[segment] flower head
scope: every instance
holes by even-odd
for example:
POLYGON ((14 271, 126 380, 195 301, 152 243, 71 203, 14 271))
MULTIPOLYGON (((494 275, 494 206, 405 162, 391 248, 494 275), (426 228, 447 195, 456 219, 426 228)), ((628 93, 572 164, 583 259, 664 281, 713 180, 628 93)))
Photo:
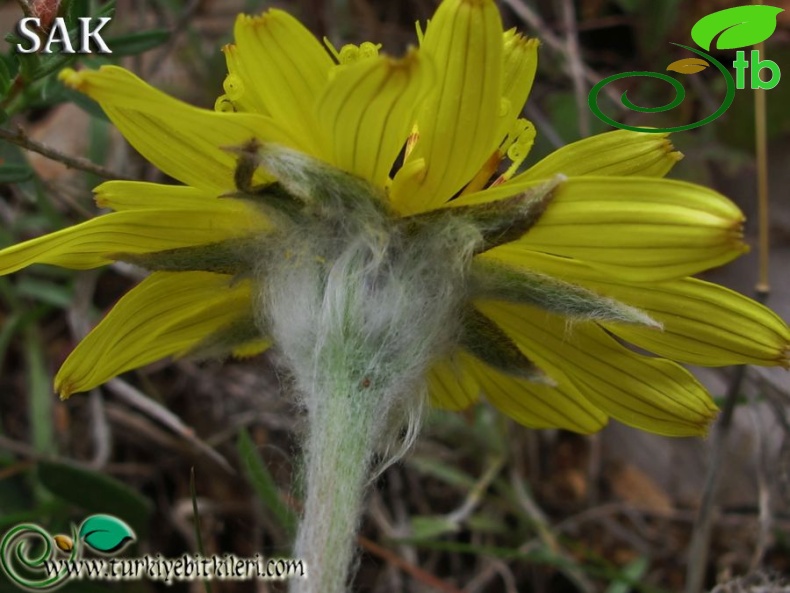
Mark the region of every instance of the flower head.
POLYGON ((706 391, 678 362, 705 365, 754 364, 788 366, 789 329, 772 311, 726 288, 689 277, 742 255, 742 214, 728 199, 704 187, 662 178, 680 157, 664 135, 615 131, 568 145, 516 175, 535 138, 535 126, 519 116, 535 76, 538 42, 503 28, 493 0, 444 0, 416 48, 398 60, 382 54, 374 44, 325 49, 296 19, 277 9, 235 21, 235 44, 224 48, 229 73, 213 112, 189 106, 156 90, 122 68, 62 72, 63 82, 95 99, 128 140, 144 157, 183 185, 112 181, 95 188, 97 204, 114 211, 76 226, 0 251, 0 272, 9 273, 36 262, 85 270, 122 259, 151 271, 74 350, 57 375, 56 386, 62 397, 92 388, 118 374, 167 356, 251 354, 275 344, 302 381, 332 381, 334 356, 352 357, 360 384, 393 384, 419 393, 426 382, 432 403, 448 409, 465 409, 483 394, 493 405, 526 426, 595 432, 610 418, 669 436, 702 434, 717 411, 706 391), (640 355, 622 344, 623 340, 659 356, 640 355), (320 330, 331 319, 333 331, 320 330))

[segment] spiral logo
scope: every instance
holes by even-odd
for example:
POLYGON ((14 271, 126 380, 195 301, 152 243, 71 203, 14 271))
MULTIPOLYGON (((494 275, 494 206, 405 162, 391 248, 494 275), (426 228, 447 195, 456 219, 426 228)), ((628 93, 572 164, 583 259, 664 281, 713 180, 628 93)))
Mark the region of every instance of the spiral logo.
POLYGON ((675 92, 674 100, 664 105, 655 107, 644 107, 636 104, 629 99, 627 91, 622 94, 620 98, 622 105, 631 110, 643 113, 657 113, 669 111, 681 105, 685 98, 685 89, 678 80, 666 74, 646 71, 634 71, 617 74, 603 79, 592 88, 588 98, 589 105, 593 113, 604 122, 615 127, 632 131, 654 133, 678 132, 693 129, 708 124, 722 115, 731 105, 735 96, 736 84, 730 72, 717 60, 705 52, 685 45, 672 43, 704 58, 704 60, 694 61, 699 67, 680 67, 670 68, 682 73, 693 73, 699 71, 712 62, 725 78, 727 91, 722 103, 716 111, 702 120, 684 125, 665 128, 660 128, 633 126, 618 122, 607 115, 602 111, 598 103, 599 94, 606 85, 625 78, 648 77, 658 79, 668 83, 672 86, 675 92))
POLYGON ((781 70, 774 61, 761 59, 759 50, 752 50, 748 61, 744 51, 738 51, 733 66, 737 73, 737 82, 721 63, 703 50, 710 51, 712 46, 719 50, 729 50, 756 45, 768 39, 776 29, 778 15, 785 9, 760 4, 734 7, 712 13, 698 20, 691 29, 691 38, 702 50, 676 43, 672 44, 683 48, 701 57, 681 59, 669 65, 666 70, 686 74, 695 74, 713 64, 725 79, 727 91, 722 103, 716 111, 703 119, 689 124, 665 128, 658 128, 634 126, 618 122, 603 112, 598 103, 598 97, 602 89, 609 84, 625 78, 646 77, 658 79, 672 86, 675 93, 674 99, 665 105, 654 107, 639 106, 630 100, 625 92, 619 97, 623 106, 633 111, 644 113, 657 113, 669 111, 681 105, 685 97, 685 90, 678 80, 664 73, 636 71, 617 74, 602 80, 593 87, 588 97, 588 103, 593 113, 600 119, 611 126, 631 131, 653 133, 678 132, 693 129, 707 124, 717 119, 730 107, 734 99, 736 89, 745 89, 748 71, 752 89, 773 89, 781 79, 781 70), (762 79, 759 72, 769 70, 769 78, 762 79))
POLYGON ((29 589, 36 590, 53 589, 63 584, 68 577, 67 571, 64 567, 56 574, 52 575, 47 571, 45 563, 54 560, 58 550, 68 551, 70 561, 76 559, 78 554, 78 547, 66 544, 76 541, 76 530, 72 525, 72 539, 65 536, 52 536, 37 524, 19 524, 7 532, 0 542, 0 565, 4 573, 16 584, 29 589), (43 544, 43 550, 34 556, 32 549, 35 543, 43 544))

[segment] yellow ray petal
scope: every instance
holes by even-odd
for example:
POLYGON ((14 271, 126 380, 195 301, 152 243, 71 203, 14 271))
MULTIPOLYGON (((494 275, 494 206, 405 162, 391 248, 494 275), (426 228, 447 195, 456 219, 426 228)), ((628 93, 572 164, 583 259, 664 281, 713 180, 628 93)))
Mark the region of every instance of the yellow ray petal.
POLYGON ((549 374, 564 373, 575 387, 596 406, 619 421, 644 430, 670 436, 691 436, 704 435, 717 410, 707 392, 689 372, 671 361, 639 355, 628 350, 593 323, 580 323, 568 328, 564 319, 523 305, 513 305, 489 302, 476 304, 482 311, 502 326, 549 374))
MULTIPOLYGON (((611 332, 642 348, 681 362, 706 366, 719 366, 741 364, 753 364, 767 366, 780 365, 790 369, 790 329, 774 312, 753 300, 723 287, 695 279, 687 278, 653 285, 647 290, 640 290, 636 287, 620 285, 608 289, 613 296, 638 306, 664 325, 664 332, 646 332, 633 328, 606 325, 611 332)), ((606 292, 607 286, 601 283, 601 290, 606 292)))
POLYGON ((250 358, 261 354, 267 350, 272 346, 272 341, 268 339, 261 339, 243 344, 233 349, 232 354, 235 358, 243 359, 250 358))
MULTIPOLYGON (((259 73, 250 60, 241 61, 239 57, 238 47, 234 44, 223 45, 222 51, 225 56, 229 77, 238 77, 230 79, 235 87, 232 96, 225 95, 231 102, 236 111, 249 112, 270 116, 264 98, 260 96, 258 89, 262 86, 258 83, 259 73)), ((227 77, 223 85, 227 94, 228 80, 227 77)))
POLYGON ((229 200, 218 200, 215 206, 198 210, 129 210, 100 216, 83 223, 0 250, 0 274, 8 274, 33 264, 43 263, 76 269, 90 269, 111 263, 113 254, 124 253, 139 254, 218 242, 266 229, 265 220, 244 204, 229 200))
POLYGON ((338 70, 319 101, 318 114, 321 125, 332 147, 332 162, 335 166, 368 180, 380 187, 384 186, 395 159, 402 149, 413 124, 415 110, 430 83, 430 72, 416 51, 411 51, 405 58, 398 60, 383 56, 362 61, 338 70))
POLYGON ((720 366, 736 364, 790 365, 790 329, 773 311, 742 295, 718 285, 691 278, 684 278, 646 285, 618 282, 611 276, 575 260, 533 252, 525 255, 525 251, 506 245, 485 253, 482 257, 544 273, 580 285, 638 308, 663 325, 663 331, 614 323, 602 324, 611 332, 642 348, 680 362, 705 366, 720 366))
POLYGON ((250 314, 250 287, 248 282, 231 283, 231 277, 201 272, 169 273, 153 273, 119 301, 97 327, 84 338, 66 360, 55 378, 55 389, 63 399, 76 392, 87 391, 122 373, 165 357, 184 353, 207 336, 232 323, 239 318, 250 314))
POLYGON ((438 408, 457 411, 465 409, 473 404, 478 400, 480 388, 472 376, 466 362, 472 358, 457 352, 452 356, 439 361, 432 366, 428 374, 428 386, 431 403, 438 408))
POLYGON ((660 280, 689 275, 729 262, 747 250, 742 241, 743 215, 734 204, 716 192, 697 185, 664 179, 581 177, 569 180, 558 189, 556 196, 539 222, 520 242, 530 249, 581 259, 602 270, 623 278, 640 281, 660 280))
MULTIPOLYGON (((133 181, 116 181, 104 182, 94 189, 94 198, 97 205, 101 208, 109 208, 115 211, 153 209, 188 210, 216 206, 215 201, 225 199, 217 198, 217 192, 185 186, 133 181)), ((239 207, 228 203, 229 208, 239 207)))
POLYGON ((503 118, 499 125, 498 138, 502 138, 512 124, 520 115, 532 88, 537 68, 539 40, 532 38, 528 38, 519 33, 514 29, 504 32, 504 37, 502 94, 507 111, 507 115, 503 118))
POLYGON ((470 360, 466 362, 482 388, 487 400, 498 409, 521 424, 533 428, 564 428, 579 433, 588 434, 599 430, 607 423, 607 416, 578 391, 567 379, 556 372, 551 376, 558 381, 557 386, 549 386, 535 383, 504 374, 477 360, 470 360))
MULTIPOLYGON (((618 278, 633 281, 659 281, 689 275, 729 262, 748 250, 742 240, 743 215, 734 204, 713 190, 685 182, 643 177, 588 177, 569 178, 557 188, 553 199, 536 225, 512 245, 525 250, 523 258, 528 258, 528 251, 537 251, 578 259, 618 278)), ((460 198, 450 203, 452 207, 489 202, 485 194, 460 198)))
POLYGON ((514 177, 503 185, 517 188, 522 184, 530 185, 532 181, 550 178, 557 174, 563 174, 569 177, 585 175, 606 176, 629 176, 664 177, 682 157, 669 140, 669 134, 642 133, 623 130, 618 130, 597 135, 574 142, 553 152, 523 173, 514 177))
POLYGON ((472 178, 493 152, 501 138, 497 138, 502 97, 503 34, 500 16, 493 0, 447 0, 440 5, 426 32, 420 51, 426 55, 437 70, 436 92, 419 112, 417 122, 419 138, 408 160, 425 159, 426 168, 416 171, 404 168, 396 175, 391 192, 393 204, 403 213, 410 214, 434 208, 445 202, 472 178))
MULTIPOLYGON (((97 71, 84 70, 79 72, 69 69, 61 72, 60 79, 70 87, 84 93, 98 102, 112 121, 134 148, 162 171, 185 184, 220 193, 235 189, 234 174, 237 159, 224 148, 243 145, 254 138, 305 150, 303 143, 289 134, 272 119, 261 115, 246 113, 221 113, 197 108, 172 98, 145 83, 129 71, 115 66, 103 66, 97 71)), ((266 181, 262 176, 258 182, 266 181)))
POLYGON ((296 19, 284 11, 272 9, 257 17, 241 15, 237 18, 234 30, 236 45, 235 57, 245 89, 249 87, 256 101, 263 104, 267 112, 294 136, 299 138, 310 154, 324 159, 325 155, 320 152, 322 139, 316 135, 315 109, 318 99, 326 84, 333 63, 328 54, 311 33, 296 19))

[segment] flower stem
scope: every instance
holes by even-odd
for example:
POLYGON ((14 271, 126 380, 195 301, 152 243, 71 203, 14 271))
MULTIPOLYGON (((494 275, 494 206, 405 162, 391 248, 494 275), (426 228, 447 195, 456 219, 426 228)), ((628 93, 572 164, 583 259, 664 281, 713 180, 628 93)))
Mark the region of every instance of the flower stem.
POLYGON ((298 531, 294 555, 306 562, 308 577, 292 581, 291 593, 342 593, 346 591, 355 553, 355 537, 361 514, 365 488, 370 476, 371 458, 376 438, 371 428, 378 424, 376 416, 379 405, 379 394, 349 381, 340 380, 330 387, 320 389, 325 393, 317 394, 313 401, 318 403, 310 412, 305 458, 306 498, 303 517, 298 531))

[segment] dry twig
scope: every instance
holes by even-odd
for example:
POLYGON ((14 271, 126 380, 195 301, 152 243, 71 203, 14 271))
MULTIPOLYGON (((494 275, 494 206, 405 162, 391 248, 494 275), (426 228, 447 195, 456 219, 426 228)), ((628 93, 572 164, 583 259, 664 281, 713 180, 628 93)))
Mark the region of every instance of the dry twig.
POLYGON ((182 422, 180 418, 126 382, 116 378, 107 382, 107 388, 123 401, 161 423, 201 452, 205 454, 231 474, 237 473, 224 457, 196 436, 191 428, 182 422))
MULTIPOLYGON (((736 403, 746 372, 746 366, 738 366, 731 380, 723 407, 720 421, 714 436, 711 457, 702 500, 689 552, 689 561, 687 573, 686 593, 697 593, 702 590, 704 577, 706 569, 716 494, 724 452, 732 425, 732 419, 736 403)), ((770 288, 768 271, 769 247, 768 167, 765 89, 757 89, 755 93, 755 136, 757 168, 759 239, 758 255, 759 259, 758 279, 755 289, 757 302, 766 303, 770 288)), ((755 48, 763 55, 764 43, 758 43, 755 48)))
POLYGON ((42 155, 47 158, 61 163, 70 168, 88 172, 105 179, 111 179, 130 180, 130 178, 96 164, 85 158, 69 156, 59 151, 42 144, 29 138, 23 129, 20 126, 15 133, 0 127, 0 139, 5 140, 22 148, 42 155))
MULTIPOLYGON (((554 51, 568 58, 567 48, 566 45, 560 38, 553 34, 543 19, 536 13, 522 0, 503 0, 518 16, 534 30, 538 32, 538 38, 554 51)), ((582 63, 581 70, 584 77, 590 84, 597 84, 603 77, 587 66, 582 63)), ((619 96, 615 90, 603 87, 602 91, 617 105, 621 105, 619 96)))
POLYGON ((579 132, 581 137, 587 137, 590 133, 590 112, 588 108, 587 97, 588 92, 584 81, 584 63, 581 56, 576 23, 576 12, 572 0, 562 0, 563 18, 566 38, 565 45, 565 54, 567 58, 569 73, 573 83, 578 119, 579 132))

